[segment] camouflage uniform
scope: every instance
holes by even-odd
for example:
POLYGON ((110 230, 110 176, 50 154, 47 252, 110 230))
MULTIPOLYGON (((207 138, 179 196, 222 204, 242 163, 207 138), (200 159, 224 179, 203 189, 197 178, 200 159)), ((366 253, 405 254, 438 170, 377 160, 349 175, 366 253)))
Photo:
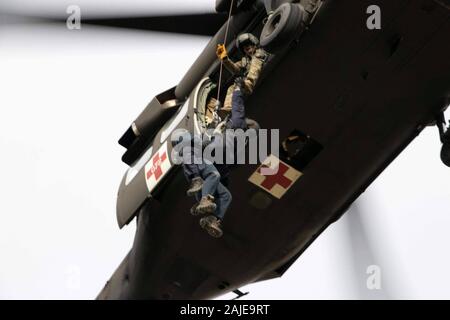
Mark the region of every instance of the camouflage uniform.
MULTIPOLYGON (((237 77, 242 77, 243 81, 242 90, 245 95, 249 95, 252 94, 255 86, 261 73, 263 66, 268 56, 266 52, 262 49, 258 48, 255 52, 252 57, 245 56, 239 61, 235 63, 228 58, 223 60, 225 67, 237 77)), ((237 84, 232 84, 228 89, 224 104, 222 110, 230 112, 232 110, 233 94, 236 89, 237 84)))

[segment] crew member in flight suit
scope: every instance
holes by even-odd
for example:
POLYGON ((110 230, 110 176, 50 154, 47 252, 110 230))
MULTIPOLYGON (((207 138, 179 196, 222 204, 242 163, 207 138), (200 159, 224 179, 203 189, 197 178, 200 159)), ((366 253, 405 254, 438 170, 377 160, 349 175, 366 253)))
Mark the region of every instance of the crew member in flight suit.
POLYGON ((228 56, 227 50, 223 44, 218 45, 216 54, 220 60, 222 60, 225 66, 235 77, 235 83, 228 88, 224 104, 222 110, 230 112, 234 103, 241 104, 244 97, 252 94, 261 73, 263 67, 269 55, 263 49, 259 47, 259 40, 253 35, 249 33, 245 33, 240 35, 239 35, 236 41, 236 46, 243 55, 242 59, 237 62, 233 62, 228 56), (234 100, 237 95, 239 101, 234 100))

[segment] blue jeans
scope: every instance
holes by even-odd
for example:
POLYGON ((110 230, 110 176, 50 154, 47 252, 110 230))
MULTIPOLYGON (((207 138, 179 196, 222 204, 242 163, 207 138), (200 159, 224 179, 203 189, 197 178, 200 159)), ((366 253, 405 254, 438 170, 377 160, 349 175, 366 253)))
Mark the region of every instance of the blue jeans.
MULTIPOLYGON (((218 218, 223 220, 226 212, 232 200, 231 194, 227 188, 220 182, 221 176, 213 164, 202 163, 198 165, 199 170, 200 174, 204 181, 201 193, 202 198, 208 194, 214 196, 217 207, 214 215, 218 218)), ((200 195, 196 196, 199 197, 200 195)))
POLYGON ((185 173, 186 178, 190 181, 195 178, 198 177, 200 177, 200 173, 198 167, 198 165, 194 164, 188 164, 184 163, 182 164, 184 175, 185 173))
POLYGON ((245 119, 245 114, 244 95, 242 91, 238 85, 233 92, 232 99, 232 107, 230 120, 231 124, 227 124, 227 128, 236 129, 240 128, 246 130, 247 126, 245 119))
POLYGON ((197 164, 195 164, 201 156, 201 150, 197 150, 193 140, 198 139, 202 139, 197 136, 192 137, 189 132, 180 137, 178 143, 183 139, 186 143, 187 140, 190 143, 186 146, 190 146, 190 151, 188 154, 184 154, 182 148, 180 151, 180 155, 183 159, 183 163, 182 165, 184 174, 186 178, 190 181, 195 178, 200 176, 200 172, 197 164))

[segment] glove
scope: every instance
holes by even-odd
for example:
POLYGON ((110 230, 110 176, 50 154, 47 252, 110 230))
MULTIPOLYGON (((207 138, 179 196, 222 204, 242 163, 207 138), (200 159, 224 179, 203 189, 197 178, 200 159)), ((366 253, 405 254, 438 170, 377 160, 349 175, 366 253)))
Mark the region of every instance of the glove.
POLYGON ((222 60, 226 59, 228 56, 227 51, 224 44, 218 44, 217 47, 216 54, 219 59, 222 60))
POLYGON ((245 82, 244 83, 244 78, 242 77, 237 77, 234 82, 235 84, 236 85, 241 88, 244 86, 245 82))

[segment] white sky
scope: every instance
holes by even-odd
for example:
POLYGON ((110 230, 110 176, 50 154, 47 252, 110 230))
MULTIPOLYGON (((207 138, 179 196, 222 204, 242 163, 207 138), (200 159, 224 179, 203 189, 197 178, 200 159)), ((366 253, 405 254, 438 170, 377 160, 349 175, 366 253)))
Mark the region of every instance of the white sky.
MULTIPOLYGON (((115 218, 115 202, 118 185, 127 167, 119 160, 124 150, 116 143, 119 137, 154 95, 176 85, 206 44, 207 38, 85 27, 80 31, 68 31, 62 26, 3 26, 0 30, 0 138, 2 177, 0 181, 0 244, 2 259, 0 266, 0 299, 90 299, 95 297, 131 247, 135 229, 133 224, 122 230, 118 229, 115 218)), ((349 232, 358 233, 351 225, 350 214, 333 225, 312 245, 283 278, 244 287, 251 299, 375 298, 386 295, 391 298, 450 298, 450 262, 447 245, 450 241, 450 170, 440 163, 437 129, 433 127, 425 130, 364 194, 360 203, 361 218, 374 253, 373 261, 369 261, 360 247, 357 251, 360 266, 355 269, 349 232), (381 265, 384 293, 360 292, 366 278, 365 267, 371 264, 381 265)))
POLYGON ((51 16, 66 17, 66 10, 69 5, 77 5, 81 8, 81 12, 83 16, 87 17, 91 15, 137 15, 165 13, 210 12, 215 12, 215 0, 197 0, 193 1, 179 0, 89 0, 41 0, 37 1, 33 0, 2 0, 0 3, 0 12, 46 16, 51 16))

